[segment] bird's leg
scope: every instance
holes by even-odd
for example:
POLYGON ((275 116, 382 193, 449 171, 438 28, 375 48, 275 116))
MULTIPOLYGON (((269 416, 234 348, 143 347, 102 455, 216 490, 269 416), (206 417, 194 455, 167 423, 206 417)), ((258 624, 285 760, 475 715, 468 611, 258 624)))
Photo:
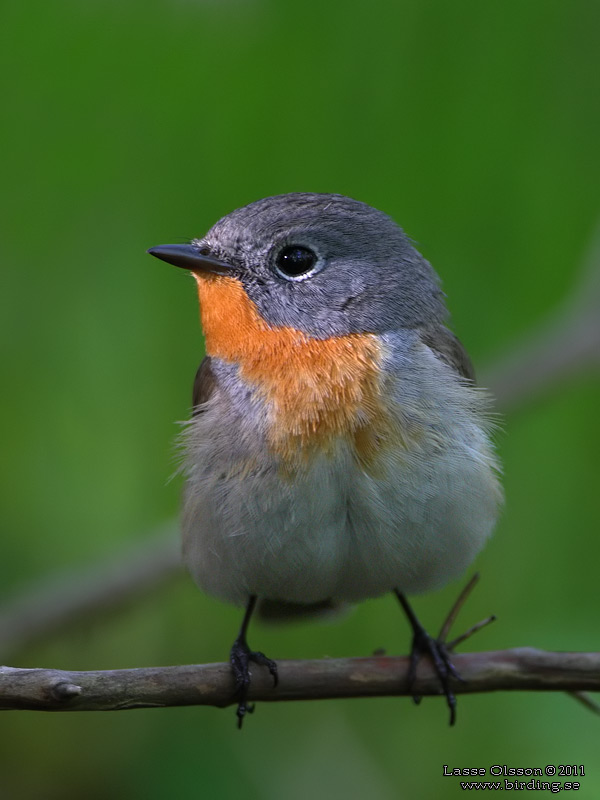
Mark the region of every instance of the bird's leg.
POLYGON ((246 608, 240 631, 230 651, 230 661, 235 681, 235 696, 238 702, 237 708, 238 728, 241 728, 245 714, 254 712, 254 704, 247 704, 247 697, 250 685, 250 678, 249 663, 253 662, 267 667, 273 679, 274 688, 278 683, 278 673, 276 663, 267 657, 261 652, 250 650, 246 640, 248 626, 256 604, 257 599, 256 595, 251 595, 246 608))
MULTIPOLYGON (((428 654, 432 661, 448 703, 450 711, 450 725, 455 724, 456 714, 456 699, 449 685, 449 675, 459 678, 458 674, 451 662, 445 643, 435 639, 429 635, 419 621, 403 593, 398 590, 394 590, 412 628, 413 636, 409 667, 408 680, 409 691, 411 691, 415 681, 417 665, 424 654, 428 654)), ((420 703, 421 697, 413 694, 414 703, 420 703)))
MULTIPOLYGON (((446 639, 452 624, 478 579, 476 573, 461 593, 449 613, 441 629, 437 639, 429 635, 419 621, 403 593, 396 589, 394 591, 408 619, 413 631, 413 638, 410 659, 408 678, 409 690, 412 690, 416 677, 416 670, 421 657, 425 654, 429 655, 437 674, 450 711, 450 725, 454 725, 456 720, 456 698, 450 687, 450 677, 460 681, 464 681, 452 663, 450 655, 456 645, 494 620, 494 615, 474 626, 464 634, 451 642, 447 644, 446 639)), ((421 697, 413 695, 414 703, 420 703, 421 697)))

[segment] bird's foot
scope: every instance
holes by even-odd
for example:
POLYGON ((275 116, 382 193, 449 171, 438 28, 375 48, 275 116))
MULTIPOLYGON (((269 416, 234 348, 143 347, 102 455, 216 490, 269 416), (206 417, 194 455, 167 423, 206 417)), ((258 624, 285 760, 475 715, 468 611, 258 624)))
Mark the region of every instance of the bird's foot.
POLYGON ((251 662, 267 667, 273 679, 274 688, 278 683, 278 673, 277 664, 259 651, 251 651, 244 637, 240 636, 235 640, 230 653, 230 661, 235 681, 235 696, 238 702, 236 713, 238 720, 238 728, 241 729, 245 715, 254 712, 254 704, 248 704, 247 699, 250 683, 250 673, 249 666, 251 662))
MULTIPOLYGON (((396 591, 397 596, 408 618, 413 630, 413 636, 408 675, 408 686, 411 693, 415 682, 418 663, 425 654, 430 658, 441 685, 442 693, 445 695, 450 712, 450 726, 454 725, 456 720, 456 698, 450 686, 450 679, 465 682, 452 663, 451 655, 455 647, 467 639, 486 625, 495 620, 495 616, 491 616, 473 626, 463 634, 450 642, 447 639, 450 629, 463 605, 479 579, 477 572, 463 590, 452 607, 444 622, 437 638, 430 636, 422 626, 402 592, 396 591)), ((413 694, 414 703, 420 703, 421 699, 419 695, 413 694)))
MULTIPOLYGON (((419 623, 418 626, 413 628, 413 636, 408 676, 408 686, 411 693, 415 682, 417 666, 423 655, 427 655, 431 660, 438 677, 450 711, 450 726, 454 725, 456 720, 456 698, 450 686, 449 680, 450 676, 458 680, 463 680, 452 663, 449 649, 445 642, 431 637, 419 623)), ((416 704, 420 703, 421 699, 419 695, 413 694, 413 699, 416 704)))

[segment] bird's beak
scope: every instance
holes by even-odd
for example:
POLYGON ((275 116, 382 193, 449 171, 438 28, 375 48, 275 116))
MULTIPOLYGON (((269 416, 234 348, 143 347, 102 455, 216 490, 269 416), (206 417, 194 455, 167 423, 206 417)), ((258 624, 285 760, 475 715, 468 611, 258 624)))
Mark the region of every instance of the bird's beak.
POLYGON ((209 255, 204 255, 199 252, 197 248, 190 244, 171 244, 167 245, 158 246, 148 249, 148 253, 162 260, 175 266, 195 272, 205 272, 222 275, 227 275, 231 273, 233 267, 229 264, 213 257, 209 255))

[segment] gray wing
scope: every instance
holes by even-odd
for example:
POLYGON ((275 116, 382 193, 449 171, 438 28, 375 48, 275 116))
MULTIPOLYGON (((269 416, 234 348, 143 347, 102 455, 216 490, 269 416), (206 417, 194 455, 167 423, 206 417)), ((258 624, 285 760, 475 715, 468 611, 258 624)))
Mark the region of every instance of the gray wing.
POLYGON ((442 324, 436 326, 420 330, 421 340, 440 358, 455 370, 458 374, 467 379, 475 382, 475 372, 471 361, 465 349, 459 339, 442 324))
POLYGON ((211 365, 211 358, 207 355, 202 361, 197 371, 194 382, 192 398, 193 414, 195 416, 203 411, 202 406, 208 401, 215 391, 216 385, 216 380, 211 365))

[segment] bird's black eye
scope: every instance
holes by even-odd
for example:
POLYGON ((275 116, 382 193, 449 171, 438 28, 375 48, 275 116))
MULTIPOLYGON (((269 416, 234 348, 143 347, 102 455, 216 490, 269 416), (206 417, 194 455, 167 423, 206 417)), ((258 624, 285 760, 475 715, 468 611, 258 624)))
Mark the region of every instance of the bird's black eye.
POLYGON ((318 258, 315 252, 306 246, 290 245, 281 249, 276 256, 275 262, 278 270, 284 277, 295 278, 302 276, 312 270, 318 261, 318 258))

